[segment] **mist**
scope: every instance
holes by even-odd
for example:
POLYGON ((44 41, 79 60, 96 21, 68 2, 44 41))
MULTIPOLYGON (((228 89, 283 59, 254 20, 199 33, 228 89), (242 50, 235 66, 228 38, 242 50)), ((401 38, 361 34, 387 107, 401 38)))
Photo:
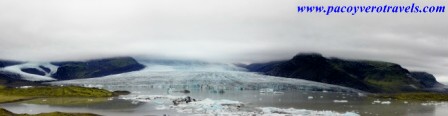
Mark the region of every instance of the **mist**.
POLYGON ((0 59, 27 61, 51 61, 82 60, 106 57, 123 56, 156 57, 160 58, 193 59, 216 62, 233 63, 248 63, 287 59, 301 52, 317 52, 329 57, 338 57, 348 59, 378 60, 398 63, 411 70, 424 71, 434 74, 441 81, 448 81, 448 32, 447 13, 433 14, 358 14, 353 16, 349 14, 336 14, 328 16, 323 14, 301 14, 296 12, 297 5, 341 4, 368 5, 400 4, 404 5, 414 3, 421 5, 444 5, 447 1, 412 1, 404 0, 392 2, 388 1, 363 2, 354 0, 334 2, 285 0, 281 1, 271 0, 228 0, 224 1, 212 0, 147 1, 143 0, 124 1, 118 0, 47 0, 43 1, 27 0, 22 1, 12 0, 1 0, 0 5, 0 59))

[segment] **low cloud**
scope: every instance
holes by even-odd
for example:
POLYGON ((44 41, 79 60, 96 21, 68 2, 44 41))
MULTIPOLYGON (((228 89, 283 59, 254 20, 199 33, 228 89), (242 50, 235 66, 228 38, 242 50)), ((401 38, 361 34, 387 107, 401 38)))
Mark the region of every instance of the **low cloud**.
POLYGON ((350 59, 357 59, 380 60, 398 63, 412 70, 427 71, 436 75, 439 80, 448 80, 448 32, 447 14, 358 14, 354 16, 347 14, 335 14, 328 16, 321 14, 300 14, 296 12, 296 6, 302 4, 313 5, 322 4, 383 5, 387 3, 404 5, 414 3, 419 4, 444 5, 443 1, 402 1, 398 2, 384 1, 377 1, 373 3, 365 3, 355 0, 350 0, 345 3, 333 3, 318 1, 305 1, 287 0, 283 1, 273 0, 225 0, 155 1, 137 0, 133 1, 105 0, 65 0, 29 1, 1 0, 0 5, 0 58, 17 60, 32 61, 77 60, 105 57, 130 55, 137 56, 196 59, 218 62, 245 62, 245 63, 287 59, 300 52, 318 52, 330 57, 338 57, 350 59))

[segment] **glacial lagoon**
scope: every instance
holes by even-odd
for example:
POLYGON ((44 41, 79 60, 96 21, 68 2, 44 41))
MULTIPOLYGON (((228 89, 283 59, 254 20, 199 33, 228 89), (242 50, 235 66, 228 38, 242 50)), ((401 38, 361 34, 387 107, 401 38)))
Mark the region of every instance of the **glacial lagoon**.
MULTIPOLYGON (((237 102, 242 104, 239 108, 230 112, 225 110, 213 109, 204 109, 215 111, 211 113, 224 114, 241 115, 262 114, 270 115, 262 110, 275 110, 279 115, 283 112, 293 112, 302 115, 339 115, 386 116, 419 116, 423 115, 430 116, 443 116, 448 114, 448 103, 440 102, 424 102, 398 101, 387 99, 375 99, 366 97, 357 93, 348 93, 321 91, 292 91, 266 92, 262 93, 258 90, 227 90, 220 92, 212 90, 189 90, 189 93, 172 91, 168 89, 164 88, 132 87, 105 87, 105 89, 114 90, 127 90, 133 92, 129 95, 110 98, 45 98, 13 103, 1 104, 0 106, 15 113, 27 113, 32 114, 44 112, 52 112, 56 111, 67 112, 87 112, 110 116, 120 116, 124 115, 131 116, 173 115, 189 115, 198 114, 175 106, 169 97, 183 97, 188 96, 198 101, 204 100, 217 101, 237 102), (158 96, 162 99, 141 100, 136 98, 143 98, 146 96, 158 96)), ((206 108, 204 107, 194 107, 197 108, 206 108)))

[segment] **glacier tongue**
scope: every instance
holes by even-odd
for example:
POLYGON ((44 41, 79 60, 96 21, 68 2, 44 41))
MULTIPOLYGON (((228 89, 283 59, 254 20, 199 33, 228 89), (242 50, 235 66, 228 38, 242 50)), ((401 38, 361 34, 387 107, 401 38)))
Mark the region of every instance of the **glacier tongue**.
POLYGON ((148 68, 143 70, 97 78, 83 79, 51 82, 50 84, 59 85, 69 84, 74 85, 80 85, 100 87, 112 87, 116 86, 123 87, 140 87, 163 88, 177 88, 200 89, 227 90, 258 90, 264 88, 272 88, 276 90, 307 90, 320 91, 351 92, 362 92, 362 91, 340 86, 298 79, 293 79, 280 77, 268 76, 250 72, 238 71, 230 71, 204 70, 196 71, 192 70, 184 71, 155 71, 148 68))
POLYGON ((50 77, 50 76, 56 72, 58 67, 49 63, 33 63, 29 62, 29 63, 14 65, 6 67, 0 69, 0 71, 4 71, 14 73, 19 75, 23 78, 21 79, 32 81, 46 81, 55 80, 54 78, 50 77), (45 72, 45 76, 38 75, 32 74, 27 73, 22 71, 23 68, 34 68, 40 71, 45 72), (51 71, 49 72, 47 72, 43 70, 40 66, 42 66, 47 68, 51 71))

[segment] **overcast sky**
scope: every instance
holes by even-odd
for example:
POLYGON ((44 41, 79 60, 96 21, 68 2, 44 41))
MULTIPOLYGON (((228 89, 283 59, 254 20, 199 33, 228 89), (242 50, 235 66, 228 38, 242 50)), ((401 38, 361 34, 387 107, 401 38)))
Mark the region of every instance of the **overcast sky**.
POLYGON ((347 14, 335 14, 328 16, 321 14, 301 14, 296 12, 297 5, 386 5, 409 5, 414 2, 420 5, 446 5, 448 0, 395 0, 390 3, 378 0, 374 2, 361 2, 357 0, 342 0, 332 3, 326 0, 157 0, 66 0, 0 0, 0 59, 8 59, 34 61, 75 60, 127 55, 138 56, 197 59, 217 62, 240 63, 260 62, 283 59, 288 59, 300 52, 319 52, 325 56, 352 59, 380 60, 398 63, 409 69, 429 72, 436 75, 439 80, 448 81, 448 13, 430 14, 358 14, 354 16, 347 14))

